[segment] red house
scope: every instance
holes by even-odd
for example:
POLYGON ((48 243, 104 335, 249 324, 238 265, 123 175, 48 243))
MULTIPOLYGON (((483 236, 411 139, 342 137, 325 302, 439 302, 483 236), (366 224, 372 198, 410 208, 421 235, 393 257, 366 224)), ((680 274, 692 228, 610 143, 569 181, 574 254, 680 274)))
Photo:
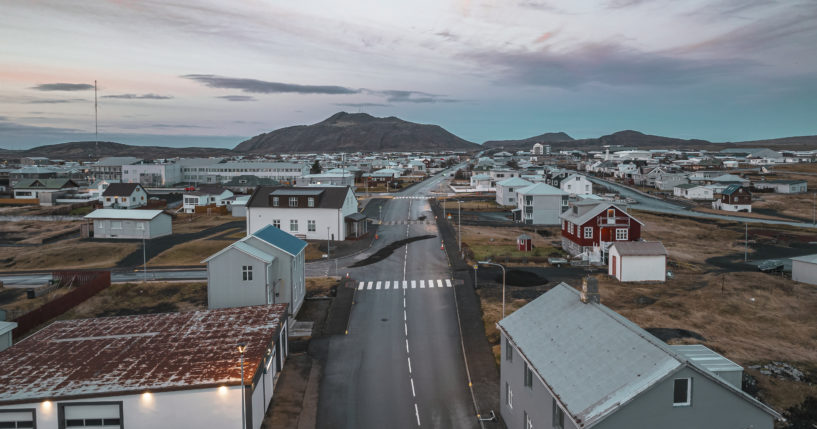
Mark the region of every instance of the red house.
POLYGON ((590 261, 603 261, 606 255, 608 247, 618 241, 640 241, 643 223, 630 215, 624 210, 613 204, 606 202, 584 200, 572 203, 568 209, 560 215, 561 223, 562 245, 563 249, 573 256, 584 254, 590 261))

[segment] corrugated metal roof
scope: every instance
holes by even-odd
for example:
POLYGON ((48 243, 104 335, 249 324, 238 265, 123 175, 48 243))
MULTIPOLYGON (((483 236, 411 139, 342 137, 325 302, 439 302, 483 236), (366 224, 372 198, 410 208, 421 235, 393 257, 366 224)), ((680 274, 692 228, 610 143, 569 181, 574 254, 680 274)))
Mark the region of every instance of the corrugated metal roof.
POLYGON ((235 346, 240 342, 246 342, 244 384, 250 384, 263 361, 268 344, 273 341, 287 316, 287 304, 279 304, 224 309, 60 321, 55 322, 0 354, 0 406, 15 403, 123 394, 199 388, 241 384, 238 352, 235 346))
POLYGON ((267 225, 267 226, 255 232, 252 235, 294 256, 298 255, 307 245, 308 243, 272 225, 267 225))
POLYGON ((265 252, 242 241, 238 241, 229 246, 265 262, 270 263, 275 260, 275 256, 269 254, 265 252))
POLYGON ((708 348, 703 345, 698 344, 694 345, 670 345, 669 347, 674 351, 686 357, 688 361, 704 369, 713 373, 728 371, 742 371, 743 368, 730 360, 708 348))
POLYGON ((807 255, 789 258, 793 261, 796 261, 809 263, 813 263, 817 264, 817 254, 813 254, 811 255, 807 255))
POLYGON ((322 189, 286 188, 280 188, 270 192, 269 196, 270 195, 277 196, 317 196, 323 193, 325 191, 322 189))
POLYGON ((520 194, 525 195, 568 195, 568 193, 545 183, 536 183, 516 191, 520 194))
POLYGON ((519 177, 515 177, 497 182, 497 186, 514 187, 524 187, 532 185, 533 183, 519 177))
POLYGON ((15 322, 0 321, 0 335, 4 334, 14 329, 19 325, 15 322))
POLYGON ((85 216, 85 219, 112 219, 135 220, 150 220, 158 216, 164 212, 161 210, 137 210, 117 209, 98 209, 85 216))
POLYGON ((581 421, 583 426, 591 425, 680 367, 682 363, 662 348, 659 340, 623 317, 601 305, 581 302, 579 292, 565 283, 560 284, 499 322, 500 326, 558 398, 575 421, 581 421))
POLYGON ((656 256, 667 255, 667 251, 661 242, 633 241, 619 241, 614 243, 611 247, 615 247, 619 254, 623 256, 656 256))

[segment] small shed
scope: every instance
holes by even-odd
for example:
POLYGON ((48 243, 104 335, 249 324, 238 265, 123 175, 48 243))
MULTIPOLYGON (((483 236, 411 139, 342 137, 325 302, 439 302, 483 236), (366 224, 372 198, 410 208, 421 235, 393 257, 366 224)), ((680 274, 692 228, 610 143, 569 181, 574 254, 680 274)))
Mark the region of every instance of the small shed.
POLYGON ((792 262, 792 280, 813 285, 817 285, 817 254, 814 254, 791 258, 792 262))
POLYGON ((609 255, 608 274, 623 282, 664 282, 666 278, 666 261, 667 251, 661 242, 635 241, 631 242, 621 241, 610 246, 609 255))
POLYGON ((532 237, 526 234, 522 234, 517 237, 517 247, 519 251, 528 252, 532 250, 532 237))
POLYGON ((92 220, 94 225, 93 232, 94 238, 143 239, 150 239, 172 234, 172 217, 161 210, 98 209, 84 217, 85 219, 92 220))

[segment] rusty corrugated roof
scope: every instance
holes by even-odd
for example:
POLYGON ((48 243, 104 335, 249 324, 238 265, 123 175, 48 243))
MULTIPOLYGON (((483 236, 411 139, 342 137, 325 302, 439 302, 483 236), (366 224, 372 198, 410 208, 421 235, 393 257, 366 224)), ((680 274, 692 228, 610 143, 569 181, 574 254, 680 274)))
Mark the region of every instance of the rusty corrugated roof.
POLYGON ((249 385, 265 357, 267 346, 273 342, 286 318, 286 304, 278 304, 180 313, 170 313, 62 321, 55 322, 0 354, 0 404, 110 395, 240 384, 238 342, 246 343, 244 382, 249 385))

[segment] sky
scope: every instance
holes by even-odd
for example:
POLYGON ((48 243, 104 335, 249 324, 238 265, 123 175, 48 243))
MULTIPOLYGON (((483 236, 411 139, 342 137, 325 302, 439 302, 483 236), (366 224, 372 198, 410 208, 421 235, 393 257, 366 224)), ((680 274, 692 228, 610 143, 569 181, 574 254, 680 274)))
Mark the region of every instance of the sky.
POLYGON ((152 0, 4 0, 0 22, 0 148, 23 149, 39 145, 94 139, 94 81, 97 85, 99 140, 143 145, 232 147, 249 137, 286 126, 317 123, 339 111, 359 112, 439 125, 469 141, 524 138, 547 132, 563 131, 575 138, 595 137, 626 129, 673 137, 734 141, 817 134, 817 1, 729 0, 414 0, 410 1, 264 0, 200 1, 152 0))

